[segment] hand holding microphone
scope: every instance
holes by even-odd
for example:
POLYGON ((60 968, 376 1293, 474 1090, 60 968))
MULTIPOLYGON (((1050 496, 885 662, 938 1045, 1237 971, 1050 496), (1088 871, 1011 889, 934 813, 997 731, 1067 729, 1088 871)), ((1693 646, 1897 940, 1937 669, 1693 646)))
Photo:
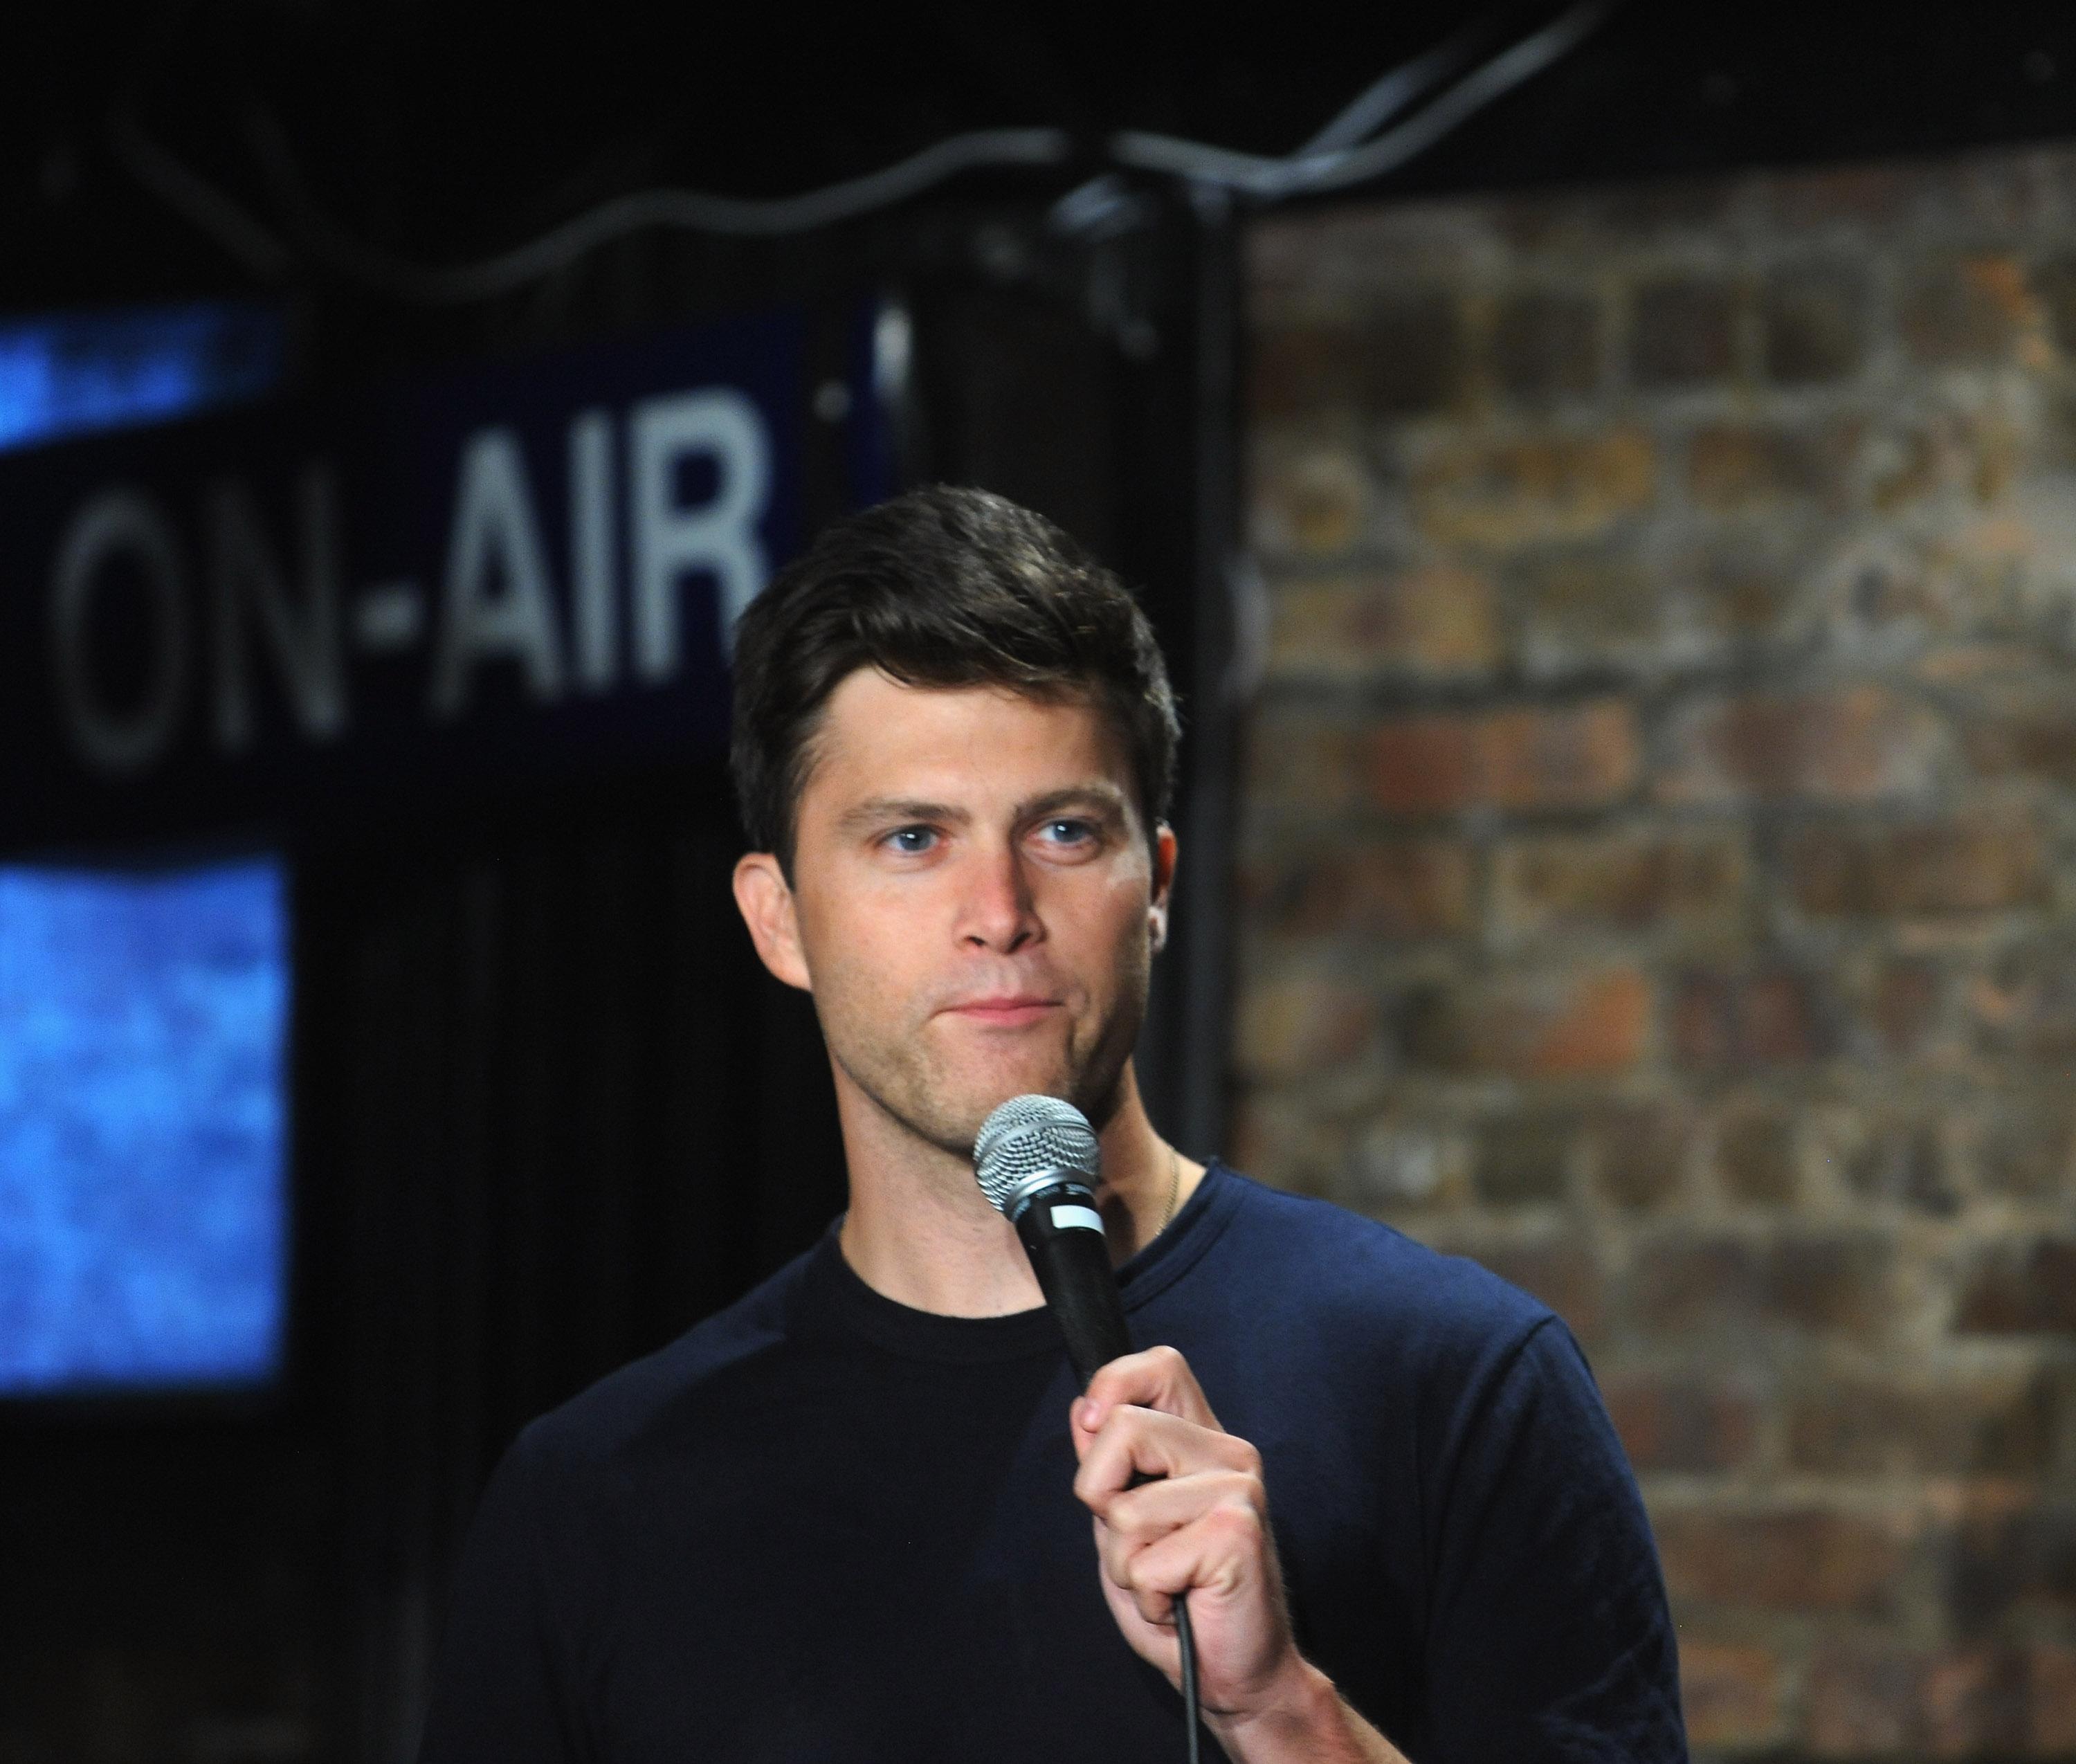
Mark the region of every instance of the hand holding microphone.
POLYGON ((1253 1445, 1222 1430, 1182 1355, 1161 1346, 1115 1360, 1099 1372, 1073 1410, 1073 1430, 1080 1465, 1074 1492, 1093 1513, 1107 1603, 1133 1650, 1177 1683, 1181 1649, 1170 1614, 1185 1596, 1195 1646, 1202 1712, 1220 1726, 1273 1704, 1304 1664, 1295 1650, 1269 1521, 1260 1456, 1253 1445))
POLYGON ((1070 1428, 1080 1464, 1074 1492, 1092 1512, 1107 1600, 1127 1642, 1181 1689, 1190 1714, 1190 1757, 1196 1758, 1194 1713, 1200 1677, 1204 1709, 1233 1757, 1248 1756, 1248 1725, 1314 1696, 1325 1682, 1296 1652, 1274 1548, 1259 1453, 1222 1429, 1181 1354, 1169 1347, 1133 1352, 1094 1198, 1100 1165, 1097 1137, 1079 1110, 1054 1098, 1025 1095, 1005 1102, 988 1118, 975 1143, 976 1177, 990 1201, 1015 1225, 1048 1304, 1058 1317, 1085 1393, 1073 1405, 1070 1428))

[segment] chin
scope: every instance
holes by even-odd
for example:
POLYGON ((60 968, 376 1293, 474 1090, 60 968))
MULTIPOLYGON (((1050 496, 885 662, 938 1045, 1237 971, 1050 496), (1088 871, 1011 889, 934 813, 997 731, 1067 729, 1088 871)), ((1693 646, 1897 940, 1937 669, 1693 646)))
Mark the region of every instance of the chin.
POLYGON ((1012 1098, 1029 1094, 1042 1094, 1075 1101, 1075 1090, 1067 1076, 1055 1067, 1018 1073, 1003 1073, 955 1091, 942 1113, 957 1123, 957 1130, 970 1143, 992 1111, 1012 1098))
POLYGON ((970 1116, 975 1133, 994 1110, 1012 1098, 1029 1094, 1041 1094, 1072 1099, 1073 1090, 1058 1073, 1036 1073, 1022 1077, 1007 1079, 969 1092, 960 1113, 970 1116))
POLYGON ((1072 1073, 1056 1066, 1044 1073, 1032 1073, 1025 1081, 1001 1087, 976 1121, 976 1129, 992 1108, 1015 1096, 1035 1094, 1055 1097, 1067 1101, 1082 1111, 1098 1131, 1115 1111, 1121 1091, 1119 1073, 1101 1075, 1072 1073))
POLYGON ((1036 1094, 1061 1098, 1081 1109, 1099 1130, 1114 1112, 1120 1094, 1121 1067, 1100 1073, 1077 1069, 1061 1039, 1031 1037, 975 1043, 911 1044, 907 1052, 924 1057, 875 1064, 839 1060, 838 1063, 882 1109, 928 1141, 953 1154, 968 1154, 980 1128, 994 1110, 1013 1097, 1036 1094))

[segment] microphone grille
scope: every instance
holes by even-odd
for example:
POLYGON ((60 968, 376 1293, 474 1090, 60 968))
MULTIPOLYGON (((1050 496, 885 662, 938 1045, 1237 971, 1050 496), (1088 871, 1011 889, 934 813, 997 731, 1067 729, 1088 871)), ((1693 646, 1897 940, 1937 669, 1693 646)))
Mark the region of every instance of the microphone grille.
POLYGON ((1100 1170, 1100 1152, 1096 1135, 1085 1116, 1073 1105, 1049 1096, 1028 1094, 1004 1102, 988 1116, 976 1139, 974 1153, 978 1184, 992 1205, 1003 1211, 1015 1193, 1034 1176, 1053 1174, 1078 1178, 1093 1188, 1100 1170))

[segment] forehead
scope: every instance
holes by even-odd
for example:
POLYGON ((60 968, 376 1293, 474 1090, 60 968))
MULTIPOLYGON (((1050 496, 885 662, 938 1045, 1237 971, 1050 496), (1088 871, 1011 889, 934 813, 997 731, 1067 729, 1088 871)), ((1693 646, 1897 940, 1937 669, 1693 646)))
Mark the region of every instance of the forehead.
POLYGON ((1127 755, 1107 718, 1086 695, 1040 697, 993 686, 948 687, 905 685, 874 669, 861 668, 849 674, 832 691, 810 745, 810 766, 800 803, 803 813, 818 804, 837 808, 866 795, 1023 796, 1032 790, 1105 782, 1130 790, 1127 755))

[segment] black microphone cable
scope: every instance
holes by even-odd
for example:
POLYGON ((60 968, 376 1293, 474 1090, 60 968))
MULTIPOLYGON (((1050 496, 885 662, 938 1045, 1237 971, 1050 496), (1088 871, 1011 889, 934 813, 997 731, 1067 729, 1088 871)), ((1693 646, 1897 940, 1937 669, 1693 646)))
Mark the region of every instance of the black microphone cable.
MULTIPOLYGON (((1199 1764, 1199 1691, 1193 1629, 1185 1593, 1174 1595, 1171 1608, 1178 1643, 1181 1687, 1185 1725, 1187 1764, 1199 1764)), ((1161 1479, 1144 1472, 1136 1472, 1128 1486, 1135 1487, 1161 1479)))
POLYGON ((1179 1650, 1182 1698, 1184 1704, 1188 1764, 1199 1764, 1199 1700, 1194 1642, 1185 1594, 1176 1596, 1173 1608, 1179 1650))
MULTIPOLYGON (((1187 1764, 1199 1764, 1199 1691, 1194 1641, 1185 1592, 1173 1596, 1171 1608, 1178 1645, 1181 1684, 1185 1725, 1187 1764)), ((1127 1486, 1135 1487, 1164 1479, 1142 1471, 1135 1473, 1127 1486)), ((1083 1374, 1084 1391, 1090 1375, 1083 1374)))

